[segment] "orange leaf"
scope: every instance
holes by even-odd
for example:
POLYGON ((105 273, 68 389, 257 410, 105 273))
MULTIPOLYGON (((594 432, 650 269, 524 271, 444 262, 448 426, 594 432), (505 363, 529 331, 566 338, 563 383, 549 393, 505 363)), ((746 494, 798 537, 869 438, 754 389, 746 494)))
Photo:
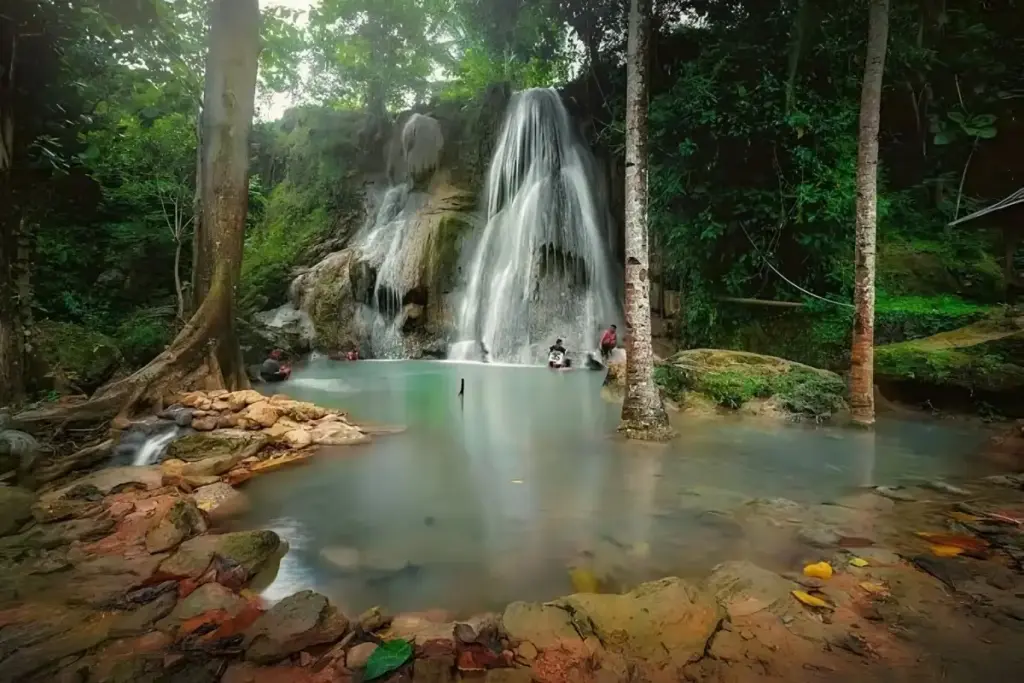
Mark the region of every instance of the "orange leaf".
POLYGON ((804 575, 812 578, 827 579, 831 578, 833 574, 833 569, 829 563, 823 561, 817 563, 806 565, 803 570, 804 575))
POLYGON ((832 605, 821 598, 812 595, 806 592, 798 590, 792 590, 792 595, 799 601, 807 606, 819 608, 833 609, 832 605))
POLYGON ((965 549, 956 546, 940 545, 931 545, 930 549, 933 554, 938 557, 953 557, 963 553, 965 549))
POLYGON ((860 583, 859 586, 864 590, 870 593, 875 594, 883 594, 887 592, 887 589, 881 584, 874 582, 865 581, 860 583))
POLYGON ((987 548, 990 545, 982 539, 971 536, 942 533, 922 532, 918 532, 918 536, 923 538, 935 545, 950 546, 959 548, 968 551, 979 552, 987 548))
POLYGON ((976 522, 981 520, 981 518, 977 516, 957 511, 952 511, 948 513, 949 517, 959 522, 976 522))

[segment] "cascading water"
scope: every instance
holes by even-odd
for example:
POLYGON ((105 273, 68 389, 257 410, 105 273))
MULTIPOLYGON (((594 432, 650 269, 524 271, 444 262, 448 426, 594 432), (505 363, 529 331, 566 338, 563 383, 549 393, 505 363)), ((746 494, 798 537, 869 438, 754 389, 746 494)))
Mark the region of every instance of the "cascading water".
POLYGON ((135 466, 143 466, 155 464, 173 439, 179 434, 179 430, 176 426, 164 432, 153 435, 147 438, 138 449, 132 463, 135 466))
POLYGON ((570 118, 556 90, 537 88, 516 93, 510 103, 489 170, 486 186, 487 223, 473 258, 459 316, 459 342, 452 346, 451 356, 473 358, 479 346, 466 340, 482 341, 492 360, 523 363, 536 362, 546 354, 546 348, 560 336, 571 350, 594 349, 601 327, 621 320, 621 310, 607 242, 609 216, 604 200, 595 194, 594 159, 572 129, 570 118))

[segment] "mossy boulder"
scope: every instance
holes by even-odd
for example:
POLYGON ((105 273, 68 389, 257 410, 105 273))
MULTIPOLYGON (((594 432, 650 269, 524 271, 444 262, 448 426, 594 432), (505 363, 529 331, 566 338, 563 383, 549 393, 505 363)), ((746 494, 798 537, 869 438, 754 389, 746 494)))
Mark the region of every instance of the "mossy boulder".
POLYGON ((723 408, 740 409, 756 401, 770 401, 782 412, 790 415, 827 419, 845 409, 846 388, 842 378, 834 373, 780 358, 746 352, 711 349, 694 349, 678 352, 656 368, 655 379, 669 397, 678 400, 685 400, 687 392, 695 392, 708 398, 723 408))
POLYGON ((30 375, 31 388, 38 392, 55 391, 62 393, 91 393, 111 379, 124 362, 121 352, 113 339, 101 333, 73 323, 50 321, 42 321, 35 328, 32 336, 35 346, 30 375))
POLYGON ((238 434, 220 432, 222 433, 201 433, 189 434, 172 441, 167 448, 165 459, 191 462, 227 456, 242 458, 257 454, 267 443, 267 438, 260 434, 243 432, 238 434))
POLYGON ((299 278, 293 286, 299 291, 298 302, 300 309, 307 312, 315 329, 314 347, 326 351, 347 350, 358 347, 359 341, 354 327, 358 302, 359 269, 357 265, 360 257, 358 249, 350 248, 331 254, 299 278))
POLYGON ((956 330, 940 333, 926 338, 880 346, 875 349, 875 380, 902 398, 915 401, 927 401, 934 406, 953 405, 959 408, 977 408, 986 403, 998 411, 1013 415, 1024 415, 1024 318, 1010 313, 991 317, 956 330))

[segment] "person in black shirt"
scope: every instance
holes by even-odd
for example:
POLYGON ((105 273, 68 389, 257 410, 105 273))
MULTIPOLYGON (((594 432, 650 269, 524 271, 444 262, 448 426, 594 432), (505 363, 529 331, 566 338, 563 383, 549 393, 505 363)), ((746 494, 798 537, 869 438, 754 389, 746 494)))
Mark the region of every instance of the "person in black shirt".
POLYGON ((556 343, 549 348, 549 352, 560 352, 564 357, 566 350, 562 343, 564 341, 561 339, 556 339, 556 343))
POLYGON ((281 363, 282 353, 281 349, 275 349, 270 353, 268 357, 262 364, 260 370, 260 375, 263 380, 267 382, 279 382, 287 379, 290 375, 290 367, 281 363))

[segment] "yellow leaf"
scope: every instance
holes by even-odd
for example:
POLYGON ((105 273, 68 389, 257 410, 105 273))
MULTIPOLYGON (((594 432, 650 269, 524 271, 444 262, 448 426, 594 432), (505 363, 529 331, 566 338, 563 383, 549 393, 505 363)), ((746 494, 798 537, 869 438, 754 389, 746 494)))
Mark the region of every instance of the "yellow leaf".
POLYGON ((875 594, 882 594, 887 592, 886 588, 881 584, 878 583, 865 581, 860 583, 859 586, 864 590, 870 593, 875 594))
POLYGON ((849 564, 855 567, 864 567, 869 565, 869 562, 859 557, 854 557, 849 560, 849 564))
POLYGON ((953 557, 963 553, 965 549, 955 546, 937 545, 933 545, 929 547, 933 555, 939 557, 953 557))
POLYGON ((599 582, 596 576, 591 571, 584 569, 576 568, 569 571, 570 578, 574 591, 578 593, 597 593, 599 589, 599 582))
POLYGON ((792 595, 800 602, 808 606, 820 608, 832 609, 832 606, 824 600, 820 598, 799 590, 793 590, 792 595))
POLYGON ((981 520, 981 518, 974 515, 969 514, 957 511, 950 511, 948 514, 950 518, 951 518, 959 522, 976 522, 981 520))
POLYGON ((833 573, 833 569, 829 563, 823 561, 814 564, 810 564, 804 567, 803 572, 805 576, 822 579, 828 579, 832 577, 833 573))

